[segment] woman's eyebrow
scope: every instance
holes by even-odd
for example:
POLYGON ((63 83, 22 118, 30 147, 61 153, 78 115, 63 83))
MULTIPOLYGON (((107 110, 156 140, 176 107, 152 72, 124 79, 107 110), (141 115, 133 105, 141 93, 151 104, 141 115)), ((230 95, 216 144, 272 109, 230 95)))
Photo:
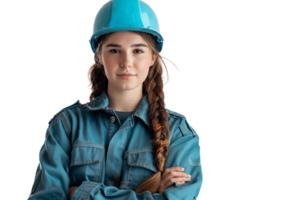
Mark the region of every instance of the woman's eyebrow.
MULTIPOLYGON (((130 46, 132 47, 140 47, 138 46, 149 47, 146 45, 141 43, 139 44, 134 44, 130 46)), ((121 45, 115 44, 109 44, 105 47, 121 47, 121 45)))

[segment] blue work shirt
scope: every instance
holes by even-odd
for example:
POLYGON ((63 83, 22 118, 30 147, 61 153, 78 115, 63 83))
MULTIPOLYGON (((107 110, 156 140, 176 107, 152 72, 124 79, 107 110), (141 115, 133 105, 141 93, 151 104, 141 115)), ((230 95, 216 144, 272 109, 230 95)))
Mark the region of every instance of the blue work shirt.
POLYGON ((200 156, 199 136, 187 121, 184 115, 175 112, 167 109, 171 131, 171 135, 168 141, 169 151, 165 164, 164 169, 177 166, 185 168, 184 172, 191 175, 191 180, 183 185, 173 184, 162 193, 151 194, 148 190, 138 194, 134 192, 143 181, 158 171, 154 161, 155 152, 153 151, 147 114, 149 109, 146 92, 141 100, 135 111, 130 114, 122 124, 115 111, 108 107, 109 101, 106 91, 92 101, 82 105, 78 100, 73 104, 62 109, 49 121, 44 143, 39 151, 39 164, 36 171, 34 182, 28 200, 66 200, 69 186, 79 186, 73 196, 72 200, 90 200, 94 199, 109 200, 163 200, 168 199, 177 200, 181 199, 192 200, 198 196, 202 183, 202 172, 200 156), (119 184, 114 177, 120 180, 119 184))

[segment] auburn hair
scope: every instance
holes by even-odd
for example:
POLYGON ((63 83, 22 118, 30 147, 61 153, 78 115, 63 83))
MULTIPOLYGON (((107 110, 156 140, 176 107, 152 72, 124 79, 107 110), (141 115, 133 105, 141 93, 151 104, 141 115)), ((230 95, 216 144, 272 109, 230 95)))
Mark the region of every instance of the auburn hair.
MULTIPOLYGON (((152 51, 152 56, 154 53, 158 55, 156 60, 152 67, 150 67, 147 77, 143 83, 143 89, 146 89, 148 93, 147 100, 149 105, 148 118, 148 122, 150 126, 149 130, 152 136, 151 142, 153 143, 152 147, 155 154, 154 156, 155 164, 158 170, 158 172, 145 179, 135 191, 136 194, 141 193, 147 190, 152 193, 157 193, 161 182, 161 175, 163 172, 166 159, 167 158, 169 149, 165 142, 170 136, 170 129, 167 111, 165 107, 163 87, 163 79, 162 75, 163 73, 162 62, 166 68, 163 58, 157 50, 157 38, 151 34, 143 32, 131 31, 130 32, 138 33, 148 44, 152 51)), ((97 96, 101 95, 105 91, 107 91, 108 81, 104 71, 104 66, 100 64, 99 57, 102 52, 102 45, 112 33, 107 33, 107 34, 100 36, 97 42, 97 48, 94 57, 95 63, 90 68, 88 74, 92 91, 90 97, 90 101, 94 100, 97 96)), ((120 187, 120 180, 115 176, 117 187, 120 187)))

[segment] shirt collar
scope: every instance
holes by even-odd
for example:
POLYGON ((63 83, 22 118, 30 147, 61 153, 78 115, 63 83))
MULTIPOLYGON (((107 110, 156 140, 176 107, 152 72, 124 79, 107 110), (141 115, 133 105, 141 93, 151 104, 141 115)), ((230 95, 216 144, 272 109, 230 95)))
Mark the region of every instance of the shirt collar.
MULTIPOLYGON (((142 119, 147 126, 149 127, 148 118, 148 113, 149 107, 147 98, 148 96, 148 92, 145 90, 143 90, 143 97, 138 105, 136 109, 133 113, 133 115, 138 117, 142 119)), ((87 107, 91 110, 97 110, 104 109, 104 110, 108 109, 109 101, 106 91, 105 90, 102 94, 97 97, 92 101, 88 103, 87 107)))

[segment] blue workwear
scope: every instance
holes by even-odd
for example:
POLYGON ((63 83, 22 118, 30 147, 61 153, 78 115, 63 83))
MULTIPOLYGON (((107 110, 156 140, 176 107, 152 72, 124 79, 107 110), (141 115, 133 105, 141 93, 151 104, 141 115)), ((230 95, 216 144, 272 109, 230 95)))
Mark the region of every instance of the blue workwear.
POLYGON ((134 112, 130 113, 122 125, 115 110, 108 108, 109 102, 107 91, 103 93, 90 102, 83 104, 78 101, 71 105, 60 110, 49 122, 44 142, 39 153, 39 164, 36 171, 34 183, 28 200, 66 200, 69 186, 79 186, 73 196, 72 200, 142 200, 164 200, 168 199, 177 200, 181 199, 192 200, 198 196, 202 183, 202 172, 200 156, 199 136, 187 121, 184 115, 167 109, 169 116, 169 121, 171 129, 171 135, 168 142, 169 148, 169 153, 165 163, 164 169, 177 166, 185 168, 184 172, 191 175, 191 180, 183 185, 174 184, 161 193, 151 194, 148 190, 138 194, 134 192, 145 179, 155 174, 158 170, 154 162, 155 153, 152 148, 152 136, 149 131, 148 113, 149 107, 147 99, 147 91, 134 112), (120 179, 120 186, 116 181, 120 179))

